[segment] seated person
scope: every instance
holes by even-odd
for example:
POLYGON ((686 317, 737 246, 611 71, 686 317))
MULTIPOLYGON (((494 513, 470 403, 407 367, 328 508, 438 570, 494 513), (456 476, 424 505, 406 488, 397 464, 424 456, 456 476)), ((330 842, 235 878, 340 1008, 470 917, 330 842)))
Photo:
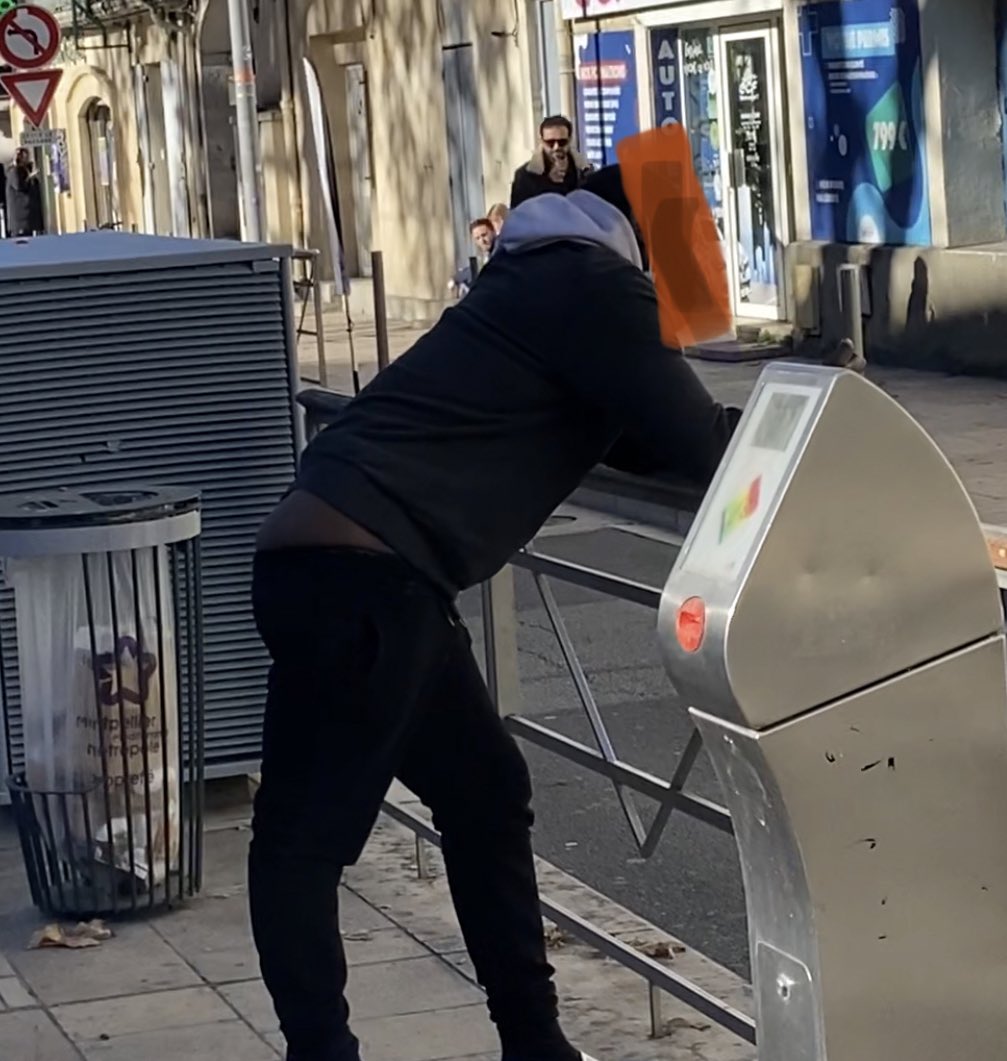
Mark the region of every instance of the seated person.
MULTIPOLYGON (((480 269, 488 259, 492 252, 496 242, 497 230, 492 220, 486 217, 473 220, 470 225, 470 232, 476 251, 476 258, 480 269)), ((470 289, 475 279, 472 273, 471 262, 460 268, 449 283, 449 289, 455 298, 462 298, 470 289)))

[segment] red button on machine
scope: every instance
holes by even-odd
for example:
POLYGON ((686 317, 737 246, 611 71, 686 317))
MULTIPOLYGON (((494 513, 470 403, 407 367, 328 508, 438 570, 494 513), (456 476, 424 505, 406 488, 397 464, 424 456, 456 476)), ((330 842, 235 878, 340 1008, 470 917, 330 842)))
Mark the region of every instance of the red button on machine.
POLYGON ((695 653, 701 648, 704 639, 706 623, 706 611, 704 601, 696 596, 688 599, 680 606, 676 620, 676 635, 681 648, 688 653, 695 653))

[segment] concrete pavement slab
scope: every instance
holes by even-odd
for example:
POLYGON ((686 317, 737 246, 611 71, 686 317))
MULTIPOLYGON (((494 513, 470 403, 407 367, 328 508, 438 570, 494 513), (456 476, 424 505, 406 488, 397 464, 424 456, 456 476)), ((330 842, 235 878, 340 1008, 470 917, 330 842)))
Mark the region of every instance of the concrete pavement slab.
MULTIPOLYGON (((442 1010, 359 1021, 354 1023, 354 1031, 361 1043, 362 1053, 366 1061, 440 1061, 447 1058, 451 1061, 499 1061, 500 1053, 496 1034, 483 1006, 467 1006, 442 1010), (461 1057, 455 1056, 458 1050, 473 1050, 486 1051, 461 1057)), ((266 1036, 267 1040, 282 1053, 285 1047, 283 1036, 277 1032, 266 1036)))
POLYGON ((195 1027, 240 1019, 234 1011, 212 988, 204 987, 123 996, 91 1002, 69 1004, 52 1007, 52 1015, 71 1041, 81 1046, 117 1038, 179 1027, 195 1027))
MULTIPOLYGON (((82 1056, 68 1040, 50 1016, 40 1009, 0 1012, 0 1057, 7 1061, 80 1061, 82 1056)), ((167 1061, 160 1057, 157 1061, 167 1061)))
POLYGON ((151 923, 154 930, 206 980, 214 984, 254 978, 259 975, 258 960, 252 940, 246 895, 239 893, 226 898, 201 898, 193 901, 190 906, 159 918, 151 923))
POLYGON ((343 930, 344 947, 350 968, 366 965, 374 965, 428 956, 430 952, 404 931, 396 928, 373 930, 343 930))
POLYGON ((78 950, 50 949, 9 953, 8 957, 21 977, 39 999, 47 1005, 90 1000, 188 986, 200 986, 202 982, 197 973, 165 943, 151 926, 142 922, 116 925, 114 938, 97 947, 78 950))
POLYGON ((116 1037, 109 1040, 85 1045, 81 1052, 87 1061, 205 1061, 277 1061, 280 1053, 238 1019, 227 1022, 193 1027, 179 1027, 116 1037))
POLYGON ((361 1040, 365 1061, 435 1061, 463 1055, 485 1055, 499 1061, 499 1046, 495 1030, 488 1017, 484 1006, 480 1004, 418 1013, 391 1016, 359 1021, 354 1029, 361 1040))
POLYGON ((12 976, 0 978, 0 1010, 7 1009, 29 1008, 38 1005, 38 1001, 34 998, 17 977, 12 976))
MULTIPOLYGON (((482 993, 436 957, 429 957, 358 967, 351 974, 347 995, 355 1024, 370 1019, 482 1004, 482 993)), ((264 984, 259 980, 222 985, 220 992, 255 1030, 263 1034, 278 1031, 278 1024, 272 1003, 264 984)))

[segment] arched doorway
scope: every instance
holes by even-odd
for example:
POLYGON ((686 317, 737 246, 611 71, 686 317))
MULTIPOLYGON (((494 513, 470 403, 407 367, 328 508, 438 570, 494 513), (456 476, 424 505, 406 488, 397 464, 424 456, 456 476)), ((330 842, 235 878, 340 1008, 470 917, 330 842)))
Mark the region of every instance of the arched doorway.
POLYGON ((110 107, 102 100, 93 97, 84 107, 81 116, 82 133, 81 140, 85 150, 84 168, 85 182, 85 219, 88 228, 117 227, 121 224, 118 195, 115 130, 110 107))

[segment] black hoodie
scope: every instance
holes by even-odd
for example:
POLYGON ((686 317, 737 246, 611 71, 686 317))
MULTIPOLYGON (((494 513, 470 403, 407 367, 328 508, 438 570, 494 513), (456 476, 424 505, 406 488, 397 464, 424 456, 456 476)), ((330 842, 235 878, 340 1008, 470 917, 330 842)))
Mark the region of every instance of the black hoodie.
POLYGON ((307 450, 296 486, 322 499, 373 533, 452 596, 500 569, 617 443, 638 467, 642 459, 706 485, 720 461, 740 414, 715 403, 680 353, 661 344, 655 288, 642 270, 633 228, 619 211, 588 191, 537 197, 510 213, 495 252, 468 295, 355 399, 334 425, 316 437, 307 450))

